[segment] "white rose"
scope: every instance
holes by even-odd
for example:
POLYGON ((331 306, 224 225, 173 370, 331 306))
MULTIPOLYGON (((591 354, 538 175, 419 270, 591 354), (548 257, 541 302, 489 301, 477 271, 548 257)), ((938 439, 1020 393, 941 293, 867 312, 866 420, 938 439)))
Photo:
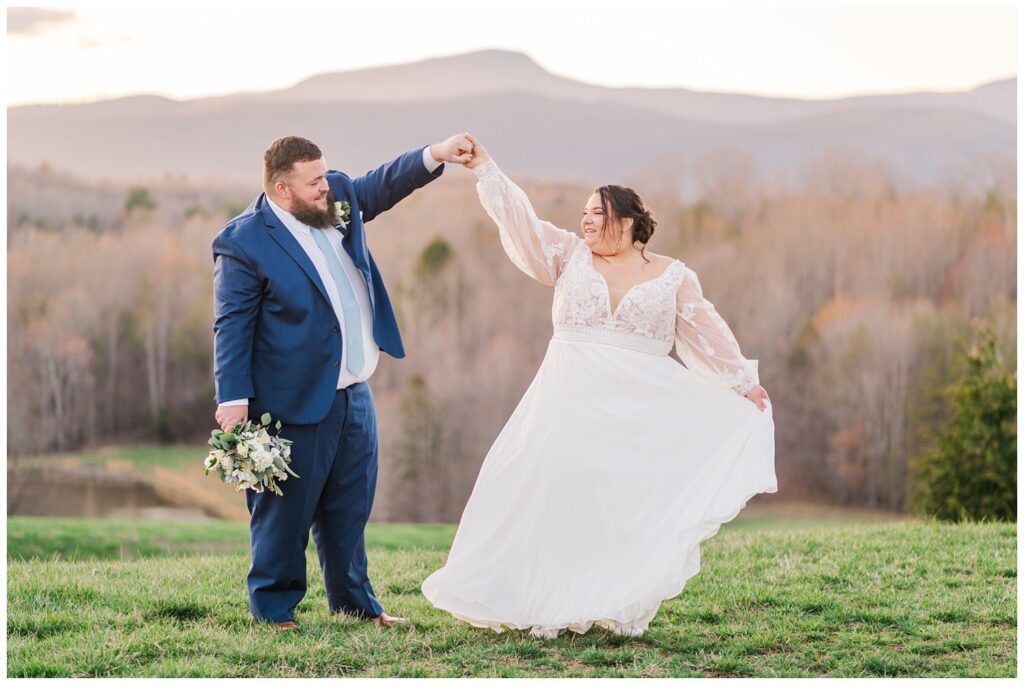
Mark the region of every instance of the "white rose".
POLYGON ((257 470, 264 471, 273 465, 273 458, 271 454, 265 450, 262 450, 253 457, 254 466, 257 470))
POLYGON ((218 450, 212 450, 204 461, 204 465, 207 469, 212 468, 217 465, 217 464, 224 453, 224 450, 216 449, 218 450))
POLYGON ((247 441, 239 441, 236 446, 236 450, 240 456, 248 456, 250 448, 250 446, 247 441))
POLYGON ((232 475, 236 477, 240 483, 251 484, 255 484, 257 481, 256 477, 249 471, 245 470, 235 470, 232 475))
POLYGON ((230 473, 234 468, 234 461, 229 454, 222 450, 218 450, 220 453, 217 459, 217 463, 226 473, 230 473))

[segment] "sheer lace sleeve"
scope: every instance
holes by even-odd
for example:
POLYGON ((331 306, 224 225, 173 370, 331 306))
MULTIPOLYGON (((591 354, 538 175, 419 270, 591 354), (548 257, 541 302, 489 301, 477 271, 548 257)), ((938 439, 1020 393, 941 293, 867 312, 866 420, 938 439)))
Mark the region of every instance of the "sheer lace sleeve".
POLYGON ((547 285, 553 285, 561 273, 575 248, 581 239, 574 234, 538 218, 525 193, 502 173, 494 162, 491 160, 473 169, 477 176, 477 189, 483 207, 498 226, 502 246, 512 262, 527 275, 547 285))
POLYGON ((759 383, 758 372, 758 360, 743 358, 737 341, 729 327, 716 310, 713 304, 705 298, 697 274, 688 266, 676 296, 676 352, 686 367, 708 380, 743 395, 759 383))

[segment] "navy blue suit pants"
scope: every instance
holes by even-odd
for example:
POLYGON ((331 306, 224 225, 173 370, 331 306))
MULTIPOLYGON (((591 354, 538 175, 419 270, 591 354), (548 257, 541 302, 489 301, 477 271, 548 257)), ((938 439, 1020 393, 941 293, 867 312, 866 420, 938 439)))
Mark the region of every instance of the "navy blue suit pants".
POLYGON ((365 381, 337 391, 330 412, 320 423, 303 425, 287 424, 282 425, 282 437, 293 441, 290 467, 301 477, 280 483, 283 495, 245 491, 250 517, 251 564, 247 580, 251 611, 255 619, 276 622, 294 620, 294 611, 307 590, 306 550, 312 529, 326 588, 329 610, 367 618, 382 614, 367 574, 364 528, 372 508, 378 468, 377 426, 372 393, 365 381))

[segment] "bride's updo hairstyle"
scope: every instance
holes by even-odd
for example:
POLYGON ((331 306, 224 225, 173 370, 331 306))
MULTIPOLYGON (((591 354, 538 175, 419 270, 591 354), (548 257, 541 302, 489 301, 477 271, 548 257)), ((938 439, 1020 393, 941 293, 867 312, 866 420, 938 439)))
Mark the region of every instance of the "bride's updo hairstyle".
POLYGON ((657 222, 638 194, 633 189, 618 185, 604 185, 593 191, 600 195, 602 210, 606 218, 602 232, 602 237, 609 224, 621 224, 622 220, 629 218, 633 219, 633 241, 641 243, 641 255, 645 261, 649 261, 644 254, 646 244, 653 235, 657 222))

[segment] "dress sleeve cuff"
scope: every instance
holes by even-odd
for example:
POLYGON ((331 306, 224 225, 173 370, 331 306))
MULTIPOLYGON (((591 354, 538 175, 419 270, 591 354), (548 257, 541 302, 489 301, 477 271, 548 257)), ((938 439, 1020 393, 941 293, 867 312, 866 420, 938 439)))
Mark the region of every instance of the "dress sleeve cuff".
POLYGON ((740 374, 740 380, 734 387, 738 393, 745 396, 751 389, 759 384, 758 360, 754 359, 745 360, 744 369, 740 374))
POLYGON ((493 159, 488 160, 488 161, 473 168, 473 170, 479 180, 491 176, 500 175, 500 171, 493 159))

